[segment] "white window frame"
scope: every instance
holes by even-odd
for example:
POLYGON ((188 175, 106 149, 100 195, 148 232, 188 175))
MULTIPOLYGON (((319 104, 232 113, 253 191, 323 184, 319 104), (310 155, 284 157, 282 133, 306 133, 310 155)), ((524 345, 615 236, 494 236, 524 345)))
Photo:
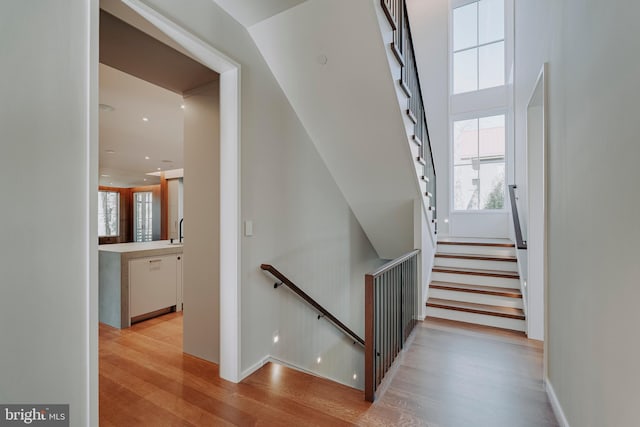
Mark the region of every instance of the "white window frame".
POLYGON ((505 85, 457 94, 453 94, 453 9, 477 2, 479 0, 449 0, 449 44, 448 48, 449 68, 449 190, 449 213, 457 215, 477 215, 508 214, 507 203, 507 194, 505 194, 505 204, 502 209, 455 210, 453 151, 454 138, 453 125, 455 121, 486 117, 501 114, 505 114, 505 189, 513 181, 514 171, 513 147, 514 133, 513 92, 514 62, 514 0, 505 0, 505 31, 504 35, 505 51, 505 85))
MULTIPOLYGON (((449 72, 449 95, 451 99, 458 97, 478 96, 478 94, 492 98, 500 95, 505 91, 505 87, 510 84, 513 64, 513 42, 513 0, 504 0, 504 59, 504 85, 454 94, 454 48, 453 41, 454 37, 453 18, 453 10, 473 3, 477 3, 481 0, 450 0, 449 9, 449 37, 448 50, 449 72)), ((481 44, 476 45, 477 48, 493 43, 481 44)), ((478 67, 477 73, 481 72, 478 67)))
POLYGON ((509 142, 509 137, 511 130, 511 114, 508 108, 499 108, 490 110, 472 111, 463 113, 450 117, 449 126, 449 132, 451 136, 449 163, 450 200, 449 212, 456 214, 485 214, 508 213, 507 204, 508 197, 507 192, 508 178, 510 174, 509 167, 510 164, 509 159, 511 150, 509 142), (480 119, 486 117, 496 116, 499 115, 505 115, 505 173, 504 198, 505 202, 501 209, 489 209, 461 210, 455 209, 454 178, 455 177, 453 139, 454 137, 454 122, 475 119, 480 119))

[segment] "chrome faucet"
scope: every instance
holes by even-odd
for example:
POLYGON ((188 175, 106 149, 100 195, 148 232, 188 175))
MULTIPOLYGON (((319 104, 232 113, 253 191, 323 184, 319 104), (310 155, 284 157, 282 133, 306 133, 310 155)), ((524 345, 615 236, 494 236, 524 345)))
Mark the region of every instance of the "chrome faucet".
POLYGON ((182 218, 179 223, 179 242, 182 243, 183 239, 183 224, 184 218, 182 218))

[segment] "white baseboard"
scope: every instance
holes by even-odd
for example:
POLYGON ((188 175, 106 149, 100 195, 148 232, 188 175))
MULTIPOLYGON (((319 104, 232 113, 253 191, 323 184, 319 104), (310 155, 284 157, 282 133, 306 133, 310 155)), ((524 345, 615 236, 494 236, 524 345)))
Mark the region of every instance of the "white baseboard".
POLYGON ((240 378, 238 382, 240 382, 252 374, 263 366, 267 363, 269 362, 270 356, 267 355, 258 362, 242 372, 240 376, 240 378))
POLYGON ((566 417, 558 399, 556 395, 553 387, 549 379, 547 377, 545 380, 545 386, 549 400, 560 427, 571 427, 566 417))
POLYGON ((266 364, 270 362, 274 363, 302 372, 306 374, 325 379, 353 388, 358 388, 353 385, 335 378, 319 374, 319 373, 311 371, 279 358, 269 355, 267 355, 258 362, 242 372, 239 382, 240 382, 258 370, 266 364))

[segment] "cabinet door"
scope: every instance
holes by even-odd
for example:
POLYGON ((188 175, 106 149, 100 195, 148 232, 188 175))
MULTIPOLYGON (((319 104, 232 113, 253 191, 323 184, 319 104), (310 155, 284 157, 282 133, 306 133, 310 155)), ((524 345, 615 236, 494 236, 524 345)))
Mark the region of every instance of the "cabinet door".
POLYGON ((177 272, 176 259, 176 255, 165 255, 161 256, 144 258, 129 261, 129 284, 130 306, 130 317, 134 317, 161 309, 176 305, 176 276, 177 272))

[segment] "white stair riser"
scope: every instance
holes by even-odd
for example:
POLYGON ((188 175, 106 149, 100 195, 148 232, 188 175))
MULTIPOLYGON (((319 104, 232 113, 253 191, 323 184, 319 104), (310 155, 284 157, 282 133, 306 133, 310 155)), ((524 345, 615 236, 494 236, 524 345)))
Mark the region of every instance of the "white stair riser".
POLYGON ((440 281, 444 282, 468 284, 501 287, 520 289, 520 283, 519 279, 483 276, 463 274, 447 273, 432 271, 431 281, 440 281))
POLYGON ((515 298, 500 296, 475 293, 429 288, 429 298, 433 298, 440 299, 488 305, 523 309, 523 302, 522 298, 515 298))
POLYGON ((440 244, 436 246, 438 252, 447 253, 473 254, 484 255, 509 256, 515 256, 516 254, 514 248, 506 247, 475 246, 463 245, 444 245, 440 244))
POLYGON ((435 266, 456 267, 474 269, 509 271, 517 272, 517 262, 500 261, 478 260, 469 259, 447 258, 435 256, 435 266))
POLYGON ((525 321, 521 320, 487 315, 438 308, 432 307, 427 307, 426 313, 427 317, 431 317, 477 324, 496 327, 524 332, 526 327, 525 321))

